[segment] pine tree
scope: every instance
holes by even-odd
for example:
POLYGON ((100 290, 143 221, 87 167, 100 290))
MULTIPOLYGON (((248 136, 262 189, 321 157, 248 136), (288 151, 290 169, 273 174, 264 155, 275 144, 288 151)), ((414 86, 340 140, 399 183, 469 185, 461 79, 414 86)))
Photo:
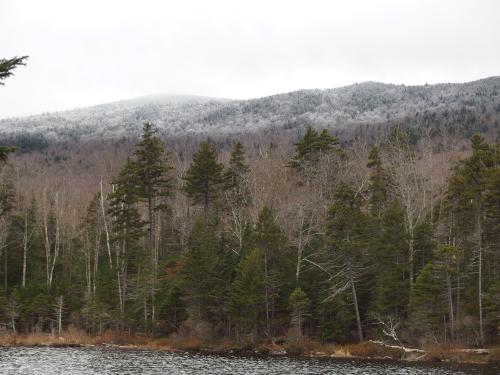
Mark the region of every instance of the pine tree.
POLYGON ((13 70, 19 66, 23 66, 26 65, 26 61, 28 58, 28 56, 17 57, 17 56, 11 59, 0 59, 0 86, 5 85, 2 81, 13 75, 13 70))
POLYGON ((113 190, 108 197, 109 203, 109 213, 112 218, 112 240, 116 247, 115 261, 120 309, 121 316, 123 321, 125 313, 125 306, 127 286, 127 276, 129 269, 129 262, 134 263, 130 260, 138 260, 137 256, 139 241, 144 235, 144 223, 141 219, 137 206, 139 201, 139 194, 136 180, 137 176, 135 164, 129 157, 125 164, 112 184, 113 190))
POLYGON ((289 307, 291 311, 291 323, 295 332, 295 336, 299 341, 302 337, 302 328, 305 320, 309 315, 310 301, 305 292, 298 286, 291 294, 289 298, 289 307))
POLYGON ((223 182, 223 178, 222 173, 223 169, 223 165, 218 162, 215 148, 207 141, 201 143, 197 152, 193 157, 193 160, 183 179, 184 183, 183 190, 192 203, 196 205, 202 205, 204 210, 205 219, 208 218, 209 209, 220 195, 223 182))
POLYGON ((492 147, 487 144, 482 136, 476 134, 472 136, 470 141, 472 150, 472 155, 458 164, 450 181, 447 194, 447 198, 453 208, 455 215, 459 217, 464 224, 460 229, 460 235, 474 243, 471 257, 477 268, 477 304, 478 308, 480 341, 484 343, 483 311, 482 300, 484 292, 484 261, 486 256, 484 240, 485 240, 485 228, 484 217, 485 219, 484 195, 489 176, 497 164, 496 155, 492 147))
POLYGON ((271 333, 272 327, 272 320, 277 300, 279 296, 285 275, 289 258, 284 253, 285 240, 280 227, 275 221, 272 211, 265 205, 259 213, 258 220, 255 226, 253 242, 263 252, 264 262, 265 304, 266 302, 266 326, 268 333, 271 333))
POLYGON ((232 194, 234 203, 238 202, 245 207, 249 202, 249 195, 247 181, 247 176, 250 170, 249 166, 246 163, 244 146, 238 141, 234 146, 230 156, 229 165, 223 175, 224 179, 224 189, 232 194))
POLYGON ((485 313, 485 319, 487 327, 491 337, 498 336, 500 329, 500 280, 496 280, 487 290, 484 297, 485 313))
POLYGON ((383 212, 388 199, 389 192, 388 191, 388 175, 383 166, 380 154, 379 148, 375 145, 371 150, 368 159, 367 167, 371 169, 370 182, 368 189, 369 195, 369 206, 371 214, 379 219, 383 212))
MULTIPOLYGON (((19 66, 25 66, 28 56, 17 57, 17 56, 11 59, 0 59, 0 86, 3 86, 4 84, 2 81, 13 75, 13 70, 19 66)), ((13 152, 18 148, 7 146, 0 146, 0 165, 6 162, 8 154, 13 152)))
POLYGON ((375 285, 372 294, 370 306, 370 310, 373 315, 381 319, 392 318, 395 320, 402 317, 409 298, 408 270, 407 247, 407 237, 404 225, 404 214, 399 202, 394 201, 385 212, 382 218, 380 236, 376 239, 373 254, 371 254, 375 285))
POLYGON ((498 253, 500 241, 500 169, 493 170, 487 179, 484 193, 483 194, 483 203, 485 214, 485 239, 490 246, 492 251, 493 250, 498 253))
POLYGON ((450 328, 449 330, 452 341, 455 339, 455 315, 454 290, 458 289, 455 285, 454 279, 458 276, 459 260, 461 257, 461 250, 455 246, 448 244, 443 244, 437 247, 434 263, 436 274, 442 285, 445 285, 446 289, 446 300, 448 308, 448 320, 450 328))
POLYGON ((179 273, 178 280, 178 286, 183 299, 186 303, 189 314, 192 319, 197 322, 205 321, 206 322, 210 321, 213 311, 218 309, 219 298, 216 296, 220 293, 219 283, 222 277, 217 271, 217 265, 221 254, 220 247, 220 242, 212 226, 206 224, 202 218, 198 218, 192 228, 187 245, 187 250, 182 261, 182 268, 179 273))
POLYGON ((158 272, 158 263, 159 259, 158 254, 157 233, 157 211, 166 209, 166 202, 160 199, 170 196, 172 191, 172 179, 168 173, 172 168, 168 163, 164 145, 160 138, 156 135, 157 129, 151 124, 146 122, 143 127, 143 133, 134 153, 136 157, 135 166, 138 195, 140 199, 146 202, 148 215, 148 231, 149 235, 148 244, 151 260, 151 297, 153 329, 155 320, 155 297, 158 272))
POLYGON ((364 251, 367 246, 366 230, 368 226, 366 218, 362 212, 360 199, 349 185, 341 184, 334 193, 334 202, 328 212, 326 234, 328 241, 328 257, 330 261, 329 267, 333 269, 330 280, 331 286, 328 292, 328 300, 332 300, 341 293, 347 292, 351 295, 354 307, 359 341, 363 341, 363 333, 361 321, 360 304, 357 286, 365 272, 366 262, 364 251))
POLYGON ((413 288, 411 292, 409 308, 410 317, 410 321, 415 330, 425 334, 429 334, 433 335, 438 332, 443 318, 442 288, 435 272, 435 269, 432 263, 428 263, 421 271, 417 277, 413 288))
POLYGON ((304 168, 311 164, 317 163, 323 153, 324 154, 337 149, 335 147, 339 142, 338 138, 329 135, 325 128, 320 134, 309 125, 304 135, 295 145, 295 154, 288 164, 289 167, 294 168, 304 168))
POLYGON ((265 285, 263 265, 263 253, 258 249, 254 249, 240 261, 236 269, 236 275, 229 292, 228 311, 230 315, 239 326, 245 331, 248 327, 252 328, 252 333, 253 341, 255 341, 258 331, 258 326, 259 318, 265 310, 265 285))
POLYGON ((10 177, 5 177, 0 179, 0 218, 5 216, 8 212, 12 210, 14 205, 15 190, 12 182, 10 177))
POLYGON ((228 224, 231 229, 230 232, 236 240, 237 244, 235 252, 239 254, 243 251, 245 237, 249 229, 250 216, 248 210, 251 204, 248 176, 250 169, 245 160, 245 151, 241 143, 237 142, 234 146, 230 157, 229 164, 223 175, 224 180, 225 202, 225 208, 228 214, 223 218, 228 221, 228 224))
POLYGON ((0 146, 0 169, 7 161, 8 155, 11 153, 15 152, 17 149, 17 147, 9 146, 0 146))
POLYGON ((167 174, 172 168, 168 163, 167 156, 165 152, 164 145, 160 138, 156 135, 157 129, 151 124, 146 122, 143 127, 143 132, 142 137, 136 148, 134 155, 136 156, 135 167, 137 185, 137 193, 139 198, 147 202, 148 212, 149 242, 150 251, 153 253, 155 248, 155 234, 156 228, 155 215, 156 211, 164 207, 164 202, 159 202, 159 198, 170 196, 172 191, 172 178, 167 174))

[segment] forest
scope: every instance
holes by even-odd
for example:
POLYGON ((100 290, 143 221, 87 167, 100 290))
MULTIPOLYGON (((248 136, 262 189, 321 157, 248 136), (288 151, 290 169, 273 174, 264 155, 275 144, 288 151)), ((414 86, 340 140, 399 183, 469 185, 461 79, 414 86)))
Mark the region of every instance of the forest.
POLYGON ((475 346, 498 343, 500 314, 500 145, 491 134, 474 135, 469 139, 445 132, 412 139, 406 129, 395 126, 377 132, 376 136, 358 136, 347 143, 319 127, 306 127, 297 139, 285 135, 270 140, 254 137, 209 139, 174 146, 159 135, 154 123, 145 122, 140 137, 131 143, 52 145, 45 150, 20 153, 3 147, 0 186, 0 275, 3 290, 0 294, 0 323, 4 332, 61 332, 73 326, 94 336, 108 330, 146 334, 152 337, 195 337, 208 342, 227 338, 240 342, 254 342, 265 339, 299 342, 307 338, 325 342, 346 343, 374 339, 417 346, 438 342, 475 346))

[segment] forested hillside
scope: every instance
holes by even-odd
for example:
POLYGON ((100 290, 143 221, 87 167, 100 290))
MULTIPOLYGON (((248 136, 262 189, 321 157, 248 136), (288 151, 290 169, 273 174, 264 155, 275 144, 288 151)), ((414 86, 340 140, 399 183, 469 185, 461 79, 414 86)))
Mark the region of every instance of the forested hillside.
POLYGON ((15 141, 25 149, 39 149, 47 146, 47 142, 98 139, 113 139, 139 136, 143 121, 150 121, 158 127, 162 135, 171 137, 191 135, 204 136, 215 136, 253 134, 258 132, 287 133, 297 136, 308 126, 330 129, 340 135, 346 132, 350 134, 361 126, 384 127, 396 125, 411 129, 412 142, 424 132, 438 133, 444 130, 468 137, 477 132, 486 132, 492 129, 498 130, 500 118, 500 77, 494 77, 464 84, 446 84, 419 86, 408 86, 367 82, 330 90, 304 90, 256 99, 237 101, 185 96, 153 96, 67 111, 20 118, 0 120, 0 140, 4 143, 15 141))
MULTIPOLYGON (((433 342, 456 342, 467 346, 497 342, 500 311, 500 145, 493 140, 498 121, 498 78, 462 85, 443 85, 415 88, 368 83, 330 91, 299 92, 245 102, 194 101, 179 108, 212 108, 196 124, 220 129, 261 125, 296 128, 294 133, 227 134, 200 142, 201 136, 174 141, 165 133, 167 117, 156 126, 139 117, 129 124, 135 129, 142 128, 139 138, 125 140, 60 140, 48 143, 41 149, 10 154, 1 171, 1 200, 0 275, 3 285, 0 319, 3 329, 20 332, 55 331, 75 326, 94 334, 108 329, 214 340, 229 337, 243 342, 272 337, 295 343, 306 337, 329 342, 347 342, 376 338, 415 345, 433 342), (384 122, 384 129, 358 132, 348 140, 335 132, 334 119, 349 125, 350 121, 384 122), (435 131, 422 131, 415 137, 414 128, 425 124, 435 131), (488 131, 467 139, 463 137, 484 126, 488 131), (332 109, 348 96, 338 113, 332 109)), ((75 130, 86 132, 84 123, 75 122, 75 130)), ((42 121, 44 116, 14 122, 42 121)), ((113 128, 107 128, 104 134, 113 135, 113 128)), ((179 112, 183 118, 195 112, 179 112)), ((96 119, 106 117, 104 110, 96 119)))

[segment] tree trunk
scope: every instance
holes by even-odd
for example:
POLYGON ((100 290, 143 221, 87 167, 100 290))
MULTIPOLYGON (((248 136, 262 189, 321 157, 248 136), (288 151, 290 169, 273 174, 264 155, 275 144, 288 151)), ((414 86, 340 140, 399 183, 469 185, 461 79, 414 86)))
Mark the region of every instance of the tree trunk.
POLYGON ((268 334, 270 334, 270 327, 269 296, 269 290, 268 269, 267 252, 268 251, 264 252, 264 267, 265 287, 266 308, 266 329, 268 334))
POLYGON ((355 283, 351 272, 349 272, 350 282, 352 291, 353 301, 354 302, 356 318, 357 326, 359 341, 363 341, 363 335, 361 322, 359 309, 357 295, 355 285, 355 283))
POLYGON ((481 209, 479 204, 479 208, 477 216, 477 229, 478 251, 478 296, 479 318, 479 323, 480 343, 483 344, 484 342, 483 311, 482 300, 482 264, 483 260, 482 237, 481 209))
POLYGON ((22 287, 24 288, 26 285, 26 281, 27 261, 28 241, 28 212, 26 212, 25 215, 24 225, 23 244, 23 259, 22 280, 22 287))
POLYGON ((410 237, 409 242, 409 274, 410 288, 410 292, 413 288, 414 280, 414 243, 413 232, 412 230, 410 234, 409 232, 410 237))
POLYGON ((103 185, 103 180, 101 175, 100 186, 100 202, 103 221, 106 237, 106 243, 108 254, 110 265, 112 268, 112 257, 111 253, 110 236, 106 218, 105 208, 104 204, 103 185))
POLYGON ((446 278, 447 286, 448 303, 449 307, 450 328, 450 332, 451 340, 454 341, 454 330, 455 332, 454 325, 454 313, 453 304, 452 293, 451 276, 447 270, 446 278))

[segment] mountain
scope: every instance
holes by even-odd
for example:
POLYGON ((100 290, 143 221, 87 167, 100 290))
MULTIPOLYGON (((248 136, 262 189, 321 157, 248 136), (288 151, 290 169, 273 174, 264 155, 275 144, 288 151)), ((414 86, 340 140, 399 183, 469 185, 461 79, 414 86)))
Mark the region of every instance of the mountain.
POLYGON ((18 118, 0 119, 0 139, 10 141, 21 138, 39 139, 43 141, 54 139, 104 139, 138 135, 143 122, 150 121, 157 125, 163 134, 172 136, 194 134, 211 136, 269 131, 277 132, 298 129, 310 125, 322 128, 338 129, 360 125, 380 125, 395 124, 404 125, 414 129, 431 128, 435 130, 439 128, 463 132, 465 136, 473 132, 499 128, 500 115, 500 77, 493 77, 472 82, 459 84, 453 83, 418 86, 411 86, 366 82, 339 88, 320 90, 303 90, 250 100, 233 100, 191 96, 156 95, 65 111, 18 118))

